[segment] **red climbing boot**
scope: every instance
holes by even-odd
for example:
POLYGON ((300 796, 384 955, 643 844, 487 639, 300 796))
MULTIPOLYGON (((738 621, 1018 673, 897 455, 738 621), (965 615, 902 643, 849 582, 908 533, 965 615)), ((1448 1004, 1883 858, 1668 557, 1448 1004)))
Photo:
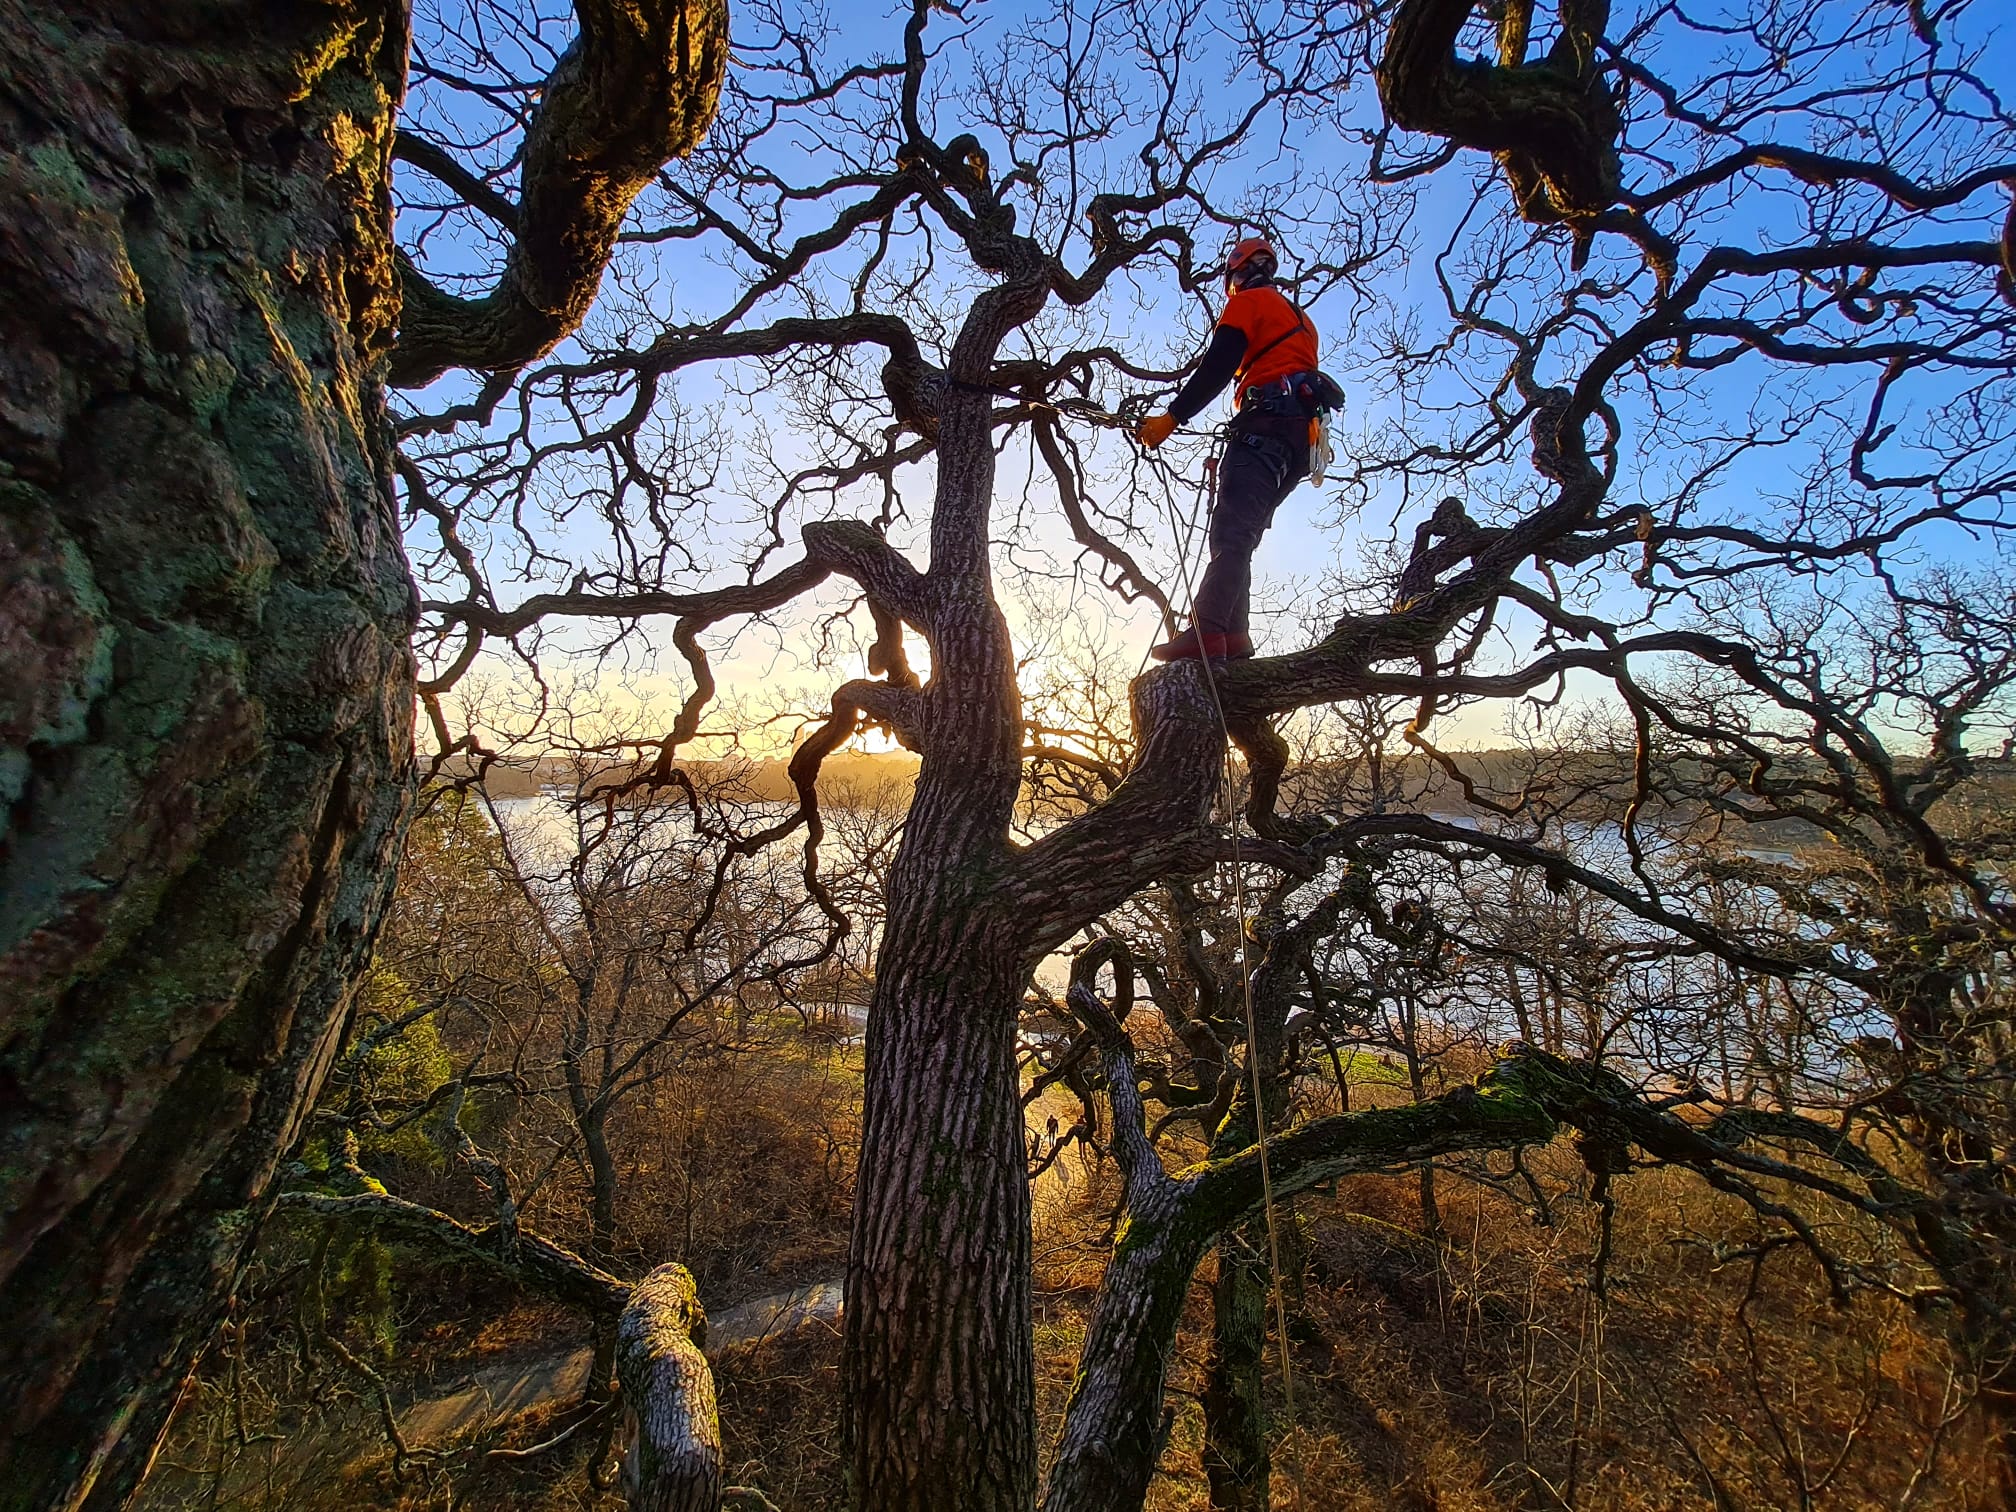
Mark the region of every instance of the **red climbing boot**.
POLYGON ((1211 660, 1252 658, 1254 652, 1250 637, 1242 632, 1219 633, 1201 632, 1194 625, 1180 632, 1170 640, 1150 648, 1149 654, 1154 660, 1165 663, 1188 659, 1202 658, 1211 660))

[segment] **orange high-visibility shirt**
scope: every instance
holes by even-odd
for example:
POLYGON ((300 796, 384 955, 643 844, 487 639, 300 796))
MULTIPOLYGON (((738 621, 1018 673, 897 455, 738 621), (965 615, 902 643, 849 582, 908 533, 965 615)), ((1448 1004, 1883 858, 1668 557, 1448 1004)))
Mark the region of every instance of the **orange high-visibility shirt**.
POLYGON ((1314 325, 1277 289, 1264 286, 1236 291, 1229 297, 1219 325, 1239 330, 1246 338, 1246 358, 1235 380, 1235 395, 1242 399, 1248 389, 1318 367, 1318 339, 1314 325))

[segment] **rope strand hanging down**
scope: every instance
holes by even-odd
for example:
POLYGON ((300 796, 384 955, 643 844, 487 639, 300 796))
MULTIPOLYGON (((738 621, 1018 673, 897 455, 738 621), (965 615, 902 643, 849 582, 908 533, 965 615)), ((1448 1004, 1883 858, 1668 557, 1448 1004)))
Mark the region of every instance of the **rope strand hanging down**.
MULTIPOLYGON (((1240 976, 1243 998, 1249 1092, 1253 1108, 1263 1196, 1263 1212, 1268 1240, 1270 1279, 1287 1428, 1293 1429, 1295 1410, 1278 1229, 1268 1148, 1270 1136, 1263 1094, 1248 944, 1248 922, 1240 847, 1241 813, 1235 799, 1229 760, 1221 756, 1220 788, 1230 827, 1233 887, 1240 976)), ((1218 457, 1215 453, 1207 457, 1198 495, 1187 529, 1175 516, 1174 500, 1168 502, 1173 532, 1179 542, 1178 563, 1179 580, 1186 602, 1195 605, 1189 557, 1198 534, 1208 535, 1201 522, 1215 487, 1218 457)), ((1232 744, 1228 721, 1209 657, 1199 657, 1226 747, 1232 744)))

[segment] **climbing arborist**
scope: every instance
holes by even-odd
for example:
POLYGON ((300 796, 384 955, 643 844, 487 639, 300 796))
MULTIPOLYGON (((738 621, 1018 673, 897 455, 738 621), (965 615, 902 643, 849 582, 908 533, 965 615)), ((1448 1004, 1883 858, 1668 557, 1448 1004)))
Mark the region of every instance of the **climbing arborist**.
POLYGON ((1262 238, 1246 238, 1233 247, 1225 269, 1226 306, 1198 366, 1164 412, 1142 419, 1135 434, 1144 446, 1154 448, 1203 409, 1229 383, 1236 383, 1237 407, 1217 469, 1217 492, 1209 523, 1210 561, 1193 598, 1191 626, 1149 652, 1158 660, 1252 656, 1248 622, 1251 559, 1279 504, 1309 472, 1315 421, 1343 397, 1334 382, 1318 372, 1318 336, 1308 316, 1274 284, 1279 262, 1274 247, 1262 238))

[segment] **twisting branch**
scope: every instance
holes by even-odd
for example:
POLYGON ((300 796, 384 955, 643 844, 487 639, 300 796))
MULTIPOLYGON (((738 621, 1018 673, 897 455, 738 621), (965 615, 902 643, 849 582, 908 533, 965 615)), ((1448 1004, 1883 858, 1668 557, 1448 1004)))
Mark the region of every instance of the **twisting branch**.
POLYGON ((512 369, 545 354, 577 327, 595 299, 606 263, 631 203, 667 160, 693 151, 713 119, 728 55, 728 15, 724 0, 575 0, 580 33, 547 80, 524 143, 521 195, 513 217, 515 234, 497 285, 480 299, 461 299, 444 292, 402 258, 403 311, 389 376, 396 387, 422 387, 452 368, 512 369))
POLYGON ((1621 182, 1617 144, 1622 122, 1607 83, 1597 71, 1597 51, 1608 16, 1608 0, 1559 0, 1560 33, 1544 60, 1526 61, 1534 0, 1508 0, 1499 9, 1499 58, 1495 63, 1456 56, 1458 37, 1478 5, 1477 0, 1401 0, 1376 71, 1380 95, 1391 123, 1496 155, 1524 218, 1535 223, 1567 222, 1577 232, 1578 262, 1586 255, 1594 221, 1617 202, 1621 182))
POLYGON ((1083 949, 1073 960, 1066 1002, 1086 1026, 1100 1048, 1113 1117, 1112 1147, 1122 1172, 1130 1207, 1145 1204, 1168 1180, 1146 1132, 1145 1110, 1135 1079, 1133 1046, 1121 1026, 1133 1000, 1134 982, 1132 959, 1123 941, 1110 936, 1083 949), (1096 984, 1099 971, 1110 966, 1115 978, 1115 1007, 1110 1009, 1099 997, 1096 984))

